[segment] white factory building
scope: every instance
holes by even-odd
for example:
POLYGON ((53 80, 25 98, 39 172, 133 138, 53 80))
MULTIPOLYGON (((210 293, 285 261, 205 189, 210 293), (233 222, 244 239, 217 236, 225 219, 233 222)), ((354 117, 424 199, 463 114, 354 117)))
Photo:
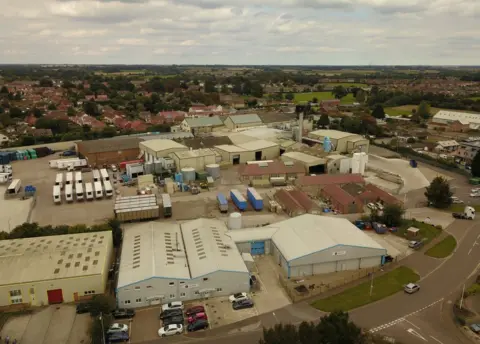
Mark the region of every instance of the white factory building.
POLYGON ((278 158, 280 155, 280 147, 277 143, 265 140, 253 140, 251 141, 234 145, 220 145, 213 147, 221 156, 223 162, 228 162, 233 165, 246 163, 248 161, 271 160, 278 158))
POLYGON ((475 114, 463 112, 444 110, 440 110, 433 116, 432 121, 434 123, 444 124, 448 124, 459 121, 461 124, 476 125, 480 124, 480 114, 475 114))
POLYGON ((201 149, 185 151, 178 151, 170 154, 171 158, 173 159, 178 170, 185 168, 193 168, 197 171, 205 170, 205 166, 210 164, 214 164, 218 162, 221 158, 219 154, 212 149, 204 148, 206 149, 201 149), (216 160, 218 155, 218 161, 216 160))
POLYGON ((354 270, 382 265, 382 259, 387 253, 385 249, 346 219, 306 214, 300 216, 263 227, 248 229, 242 229, 229 231, 229 235, 236 244, 240 252, 254 255, 269 254, 274 256, 275 262, 281 266, 288 278, 314 275, 347 270, 354 270))
POLYGON ((0 306, 5 306, 22 304, 34 306, 41 306, 66 302, 74 302, 88 299, 97 294, 104 294, 113 251, 112 236, 110 231, 74 234, 7 240, 0 241, 0 306))
POLYGON ((173 153, 181 151, 188 151, 189 148, 172 140, 164 139, 154 139, 140 142, 139 145, 140 151, 146 162, 152 162, 157 159, 169 157, 173 153))
POLYGON ((129 308, 141 307, 173 301, 184 301, 219 296, 226 296, 232 293, 249 291, 250 282, 250 274, 235 244, 227 234, 226 226, 222 221, 206 219, 198 219, 181 224, 165 223, 147 223, 137 224, 125 229, 116 293, 118 306, 129 308))

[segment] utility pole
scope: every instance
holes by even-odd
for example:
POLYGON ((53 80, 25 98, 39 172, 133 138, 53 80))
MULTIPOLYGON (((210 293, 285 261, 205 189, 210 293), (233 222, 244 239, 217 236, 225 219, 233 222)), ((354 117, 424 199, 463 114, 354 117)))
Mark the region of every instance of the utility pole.
POLYGON ((460 309, 461 310, 463 306, 464 295, 465 289, 465 283, 463 286, 461 298, 459 307, 460 309))
POLYGON ((101 323, 102 333, 102 343, 105 344, 105 334, 103 322, 102 313, 101 311, 100 314, 99 319, 101 323))

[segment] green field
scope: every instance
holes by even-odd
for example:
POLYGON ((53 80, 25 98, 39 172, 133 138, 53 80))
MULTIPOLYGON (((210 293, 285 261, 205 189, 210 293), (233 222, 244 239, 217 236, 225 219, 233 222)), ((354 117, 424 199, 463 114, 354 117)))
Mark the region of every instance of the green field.
POLYGON ((477 97, 470 97, 469 99, 476 101, 480 101, 480 96, 475 96, 477 97))
POLYGON ((455 239, 452 235, 449 235, 432 247, 425 252, 426 255, 436 258, 443 258, 447 257, 455 250, 457 243, 455 239))
POLYGON ((370 296, 372 282, 368 281, 335 295, 313 302, 312 306, 322 311, 329 312, 339 310, 344 311, 348 311, 381 299, 385 298, 402 290, 404 285, 418 281, 419 277, 414 271, 407 267, 401 266, 379 277, 373 278, 373 284, 372 295, 370 296))
MULTIPOLYGON (((299 93, 295 93, 294 95, 294 99, 295 103, 305 102, 312 101, 313 97, 318 99, 318 101, 335 99, 331 92, 327 91, 323 92, 319 92, 299 93)), ((356 101, 355 100, 353 96, 350 92, 347 96, 341 99, 341 103, 344 104, 350 104, 356 101)))
MULTIPOLYGON (((448 209, 449 211, 454 212, 463 212, 465 207, 465 205, 463 204, 452 204, 448 209)), ((469 204, 469 206, 472 206, 475 210, 480 212, 480 205, 473 205, 469 204)), ((478 187, 476 186, 472 186, 472 188, 478 187)))

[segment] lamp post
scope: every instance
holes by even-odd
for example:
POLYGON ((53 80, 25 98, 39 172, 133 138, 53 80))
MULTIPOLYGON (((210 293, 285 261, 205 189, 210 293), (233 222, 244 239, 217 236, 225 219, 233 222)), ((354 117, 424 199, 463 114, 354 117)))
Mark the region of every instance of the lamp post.
POLYGON ((102 343, 105 344, 105 334, 103 322, 102 313, 101 311, 100 314, 99 319, 101 323, 102 335, 102 343))

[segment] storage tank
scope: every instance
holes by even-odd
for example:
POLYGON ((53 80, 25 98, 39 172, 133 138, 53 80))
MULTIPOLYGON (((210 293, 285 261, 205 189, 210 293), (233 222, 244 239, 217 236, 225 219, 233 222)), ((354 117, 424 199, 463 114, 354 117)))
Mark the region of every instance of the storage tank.
POLYGON ((360 174, 363 175, 364 175, 367 163, 368 163, 368 155, 364 152, 358 154, 360 154, 360 174))
POLYGON ((360 153, 354 153, 352 159, 351 166, 352 172, 353 174, 357 174, 360 173, 360 169, 361 159, 359 155, 358 154, 360 153))
POLYGON ((221 178, 220 177, 220 165, 216 164, 208 164, 210 165, 206 165, 205 169, 208 174, 215 179, 221 178))
POLYGON ((241 213, 235 212, 233 213, 231 213, 228 220, 228 227, 230 230, 241 229, 242 227, 242 217, 241 213))
POLYGON ((154 168, 154 164, 150 162, 144 164, 145 172, 147 174, 153 174, 155 172, 154 168))
POLYGON ((175 173, 174 179, 175 177, 175 182, 182 183, 183 183, 183 177, 182 173, 175 173))
POLYGON ((195 169, 190 167, 184 167, 186 168, 182 168, 181 172, 183 176, 183 182, 186 183, 190 182, 191 181, 195 181, 196 175, 195 169))

